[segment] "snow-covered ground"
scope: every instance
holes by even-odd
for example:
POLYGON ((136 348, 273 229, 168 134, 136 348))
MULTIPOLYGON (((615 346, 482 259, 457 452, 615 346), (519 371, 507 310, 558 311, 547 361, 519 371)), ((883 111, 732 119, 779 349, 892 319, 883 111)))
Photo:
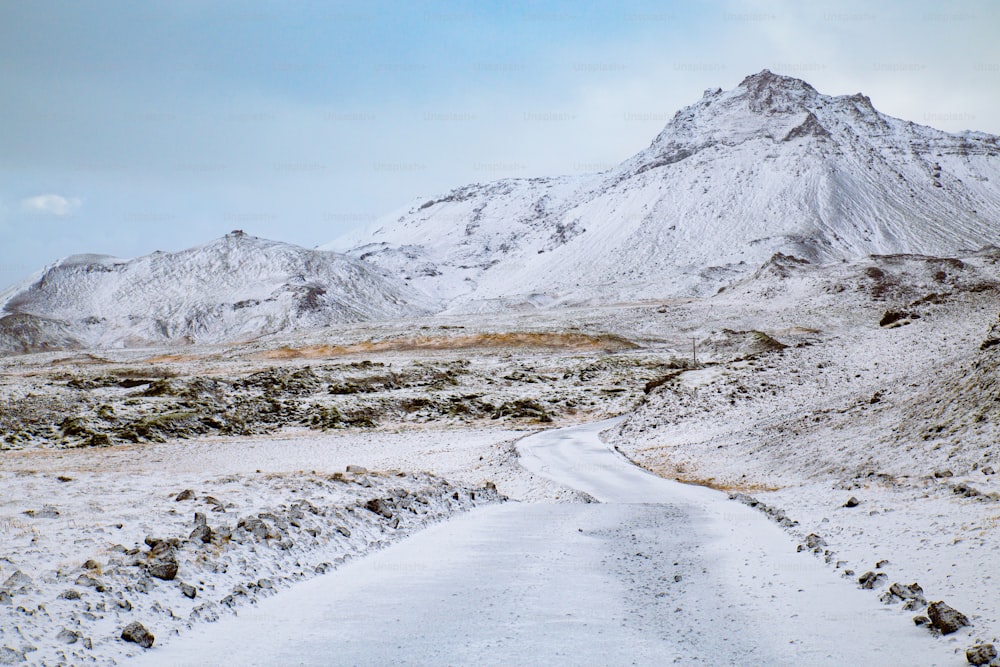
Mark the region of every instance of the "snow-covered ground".
POLYGON ((958 665, 964 661, 962 637, 935 640, 871 596, 849 586, 817 560, 795 552, 794 542, 763 516, 713 490, 665 481, 636 468, 597 438, 606 422, 539 433, 519 442, 522 464, 530 471, 593 496, 601 502, 557 506, 546 503, 510 504, 476 511, 258 605, 255 609, 146 654, 137 664, 159 665, 384 664, 754 664, 787 665, 895 664, 958 665))

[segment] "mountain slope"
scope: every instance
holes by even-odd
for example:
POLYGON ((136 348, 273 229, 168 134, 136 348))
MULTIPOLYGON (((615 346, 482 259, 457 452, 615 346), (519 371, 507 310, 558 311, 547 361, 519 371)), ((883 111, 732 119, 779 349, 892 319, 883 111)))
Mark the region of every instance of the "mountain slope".
POLYGON ((26 351, 80 347, 114 347, 186 342, 213 342, 237 340, 283 330, 325 326, 354 321, 399 317, 428 311, 432 303, 367 264, 336 253, 313 250, 252 237, 238 231, 205 245, 176 253, 159 252, 128 261, 100 255, 76 255, 57 262, 27 282, 3 294, 0 303, 0 351, 26 351))
POLYGON ((734 91, 708 90, 700 101, 678 112, 649 147, 612 170, 593 175, 539 179, 513 179, 459 188, 383 219, 357 241, 350 254, 402 276, 409 283, 462 309, 507 307, 521 303, 651 298, 709 293, 752 272, 778 251, 816 263, 892 252, 943 255, 1000 242, 1000 145, 997 137, 978 133, 951 134, 882 115, 863 94, 835 97, 820 94, 806 82, 766 71, 747 77, 734 91))

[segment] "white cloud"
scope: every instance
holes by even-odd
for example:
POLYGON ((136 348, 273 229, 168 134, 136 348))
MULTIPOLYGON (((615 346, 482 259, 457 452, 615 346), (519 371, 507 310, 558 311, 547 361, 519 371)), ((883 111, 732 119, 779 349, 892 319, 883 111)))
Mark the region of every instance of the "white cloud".
POLYGON ((45 194, 32 197, 26 198, 21 201, 21 206, 23 210, 33 213, 63 217, 73 214, 82 204, 82 200, 75 198, 69 198, 54 194, 45 194))

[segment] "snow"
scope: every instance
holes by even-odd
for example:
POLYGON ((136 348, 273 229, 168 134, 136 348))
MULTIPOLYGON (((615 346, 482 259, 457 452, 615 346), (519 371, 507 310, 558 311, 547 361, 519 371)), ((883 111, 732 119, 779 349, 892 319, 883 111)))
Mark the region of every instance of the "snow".
POLYGON ((432 307, 433 303, 366 264, 337 253, 304 249, 235 232, 205 245, 176 253, 156 253, 128 261, 100 255, 75 255, 61 260, 31 280, 5 292, 0 305, 0 349, 23 351, 56 347, 112 347, 225 341, 231 342, 270 333, 367 320, 418 315, 432 307), (41 327, 27 331, 11 323, 25 318, 41 327))
POLYGON ((190 634, 186 640, 150 650, 138 665, 241 664, 503 664, 604 663, 655 664, 705 662, 716 664, 897 664, 962 665, 951 642, 935 641, 864 592, 848 587, 818 560, 796 552, 793 541, 758 513, 729 501, 724 494, 660 479, 633 467, 596 437, 608 422, 539 433, 519 443, 525 468, 603 500, 602 504, 512 504, 476 511, 438 526, 334 573, 311 580, 242 614, 190 634))
POLYGON ((996 137, 980 134, 950 134, 879 114, 864 95, 826 97, 801 80, 760 72, 730 91, 710 91, 702 100, 680 111, 648 148, 607 172, 582 176, 507 180, 458 188, 445 195, 423 199, 359 232, 350 254, 402 277, 407 283, 449 303, 453 312, 471 312, 522 305, 530 307, 710 294, 755 270, 777 251, 824 264, 874 253, 950 254, 1000 242, 1000 148, 996 137))

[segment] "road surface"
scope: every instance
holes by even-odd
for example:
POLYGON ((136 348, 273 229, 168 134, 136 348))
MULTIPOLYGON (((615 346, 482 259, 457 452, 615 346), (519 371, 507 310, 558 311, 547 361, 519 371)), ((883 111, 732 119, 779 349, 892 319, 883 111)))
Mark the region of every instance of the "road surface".
POLYGON ((197 629, 144 653, 134 663, 154 665, 691 665, 962 665, 965 660, 912 624, 906 612, 880 604, 875 593, 858 589, 815 556, 796 552, 795 541, 760 514, 711 490, 664 480, 637 468, 600 441, 598 434, 608 422, 539 433, 523 440, 518 448, 525 468, 595 497, 596 503, 539 504, 511 503, 480 509, 435 526, 386 549, 294 587, 234 616, 197 629))

